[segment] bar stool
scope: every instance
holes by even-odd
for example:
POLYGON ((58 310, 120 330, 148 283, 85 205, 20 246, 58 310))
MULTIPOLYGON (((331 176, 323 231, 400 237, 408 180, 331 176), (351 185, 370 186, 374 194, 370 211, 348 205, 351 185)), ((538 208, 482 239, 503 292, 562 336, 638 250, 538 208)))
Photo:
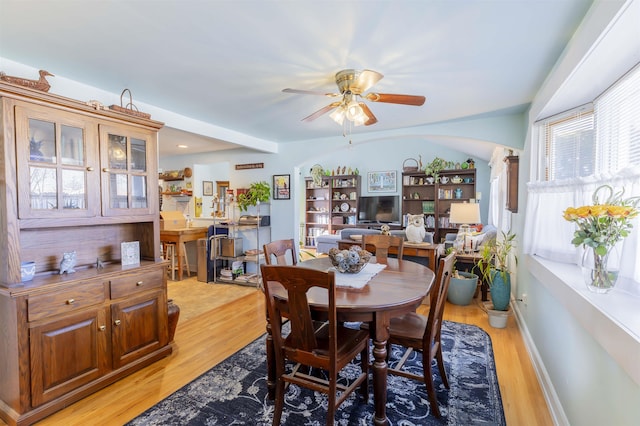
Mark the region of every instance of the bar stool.
POLYGON ((191 277, 190 272, 190 268, 187 253, 186 246, 184 242, 182 242, 181 245, 181 250, 183 255, 182 264, 183 274, 185 271, 185 266, 186 268, 186 273, 188 277, 191 277))
MULTIPOLYGON (((171 280, 176 280, 175 273, 178 268, 179 263, 177 257, 177 252, 176 243, 163 242, 163 247, 164 259, 170 261, 168 268, 168 272, 170 275, 171 280)), ((185 243, 181 243, 182 255, 182 260, 181 264, 183 273, 187 272, 186 273, 189 278, 190 276, 190 267, 187 253, 185 243)))
POLYGON ((175 281, 176 262, 176 258, 175 254, 176 250, 175 243, 164 243, 164 241, 162 245, 163 249, 163 258, 170 261, 167 271, 171 279, 175 281))

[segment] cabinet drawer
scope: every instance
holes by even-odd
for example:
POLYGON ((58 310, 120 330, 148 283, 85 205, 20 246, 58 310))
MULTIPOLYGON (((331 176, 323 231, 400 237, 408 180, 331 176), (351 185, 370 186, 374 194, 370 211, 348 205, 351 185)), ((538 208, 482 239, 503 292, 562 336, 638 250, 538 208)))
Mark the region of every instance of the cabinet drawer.
POLYGON ((129 275, 118 277, 111 280, 110 283, 111 298, 114 299, 125 297, 141 292, 162 287, 163 283, 163 279, 164 267, 156 270, 148 272, 129 275))
POLYGON ((105 299, 104 287, 102 281, 97 281, 89 283, 83 284, 77 288, 28 297, 28 321, 34 321, 51 316, 72 312, 88 306, 103 303, 105 299))

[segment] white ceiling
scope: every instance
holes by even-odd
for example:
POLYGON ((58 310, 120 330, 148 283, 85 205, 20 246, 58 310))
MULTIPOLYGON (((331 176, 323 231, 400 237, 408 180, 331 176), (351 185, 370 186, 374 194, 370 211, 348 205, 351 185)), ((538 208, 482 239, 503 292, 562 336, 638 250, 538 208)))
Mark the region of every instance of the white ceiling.
MULTIPOLYGON (((174 131, 171 127, 203 133, 167 119, 168 128, 161 133, 161 156, 184 154, 175 147, 176 141, 189 143, 191 153, 244 145, 242 134, 253 140, 281 143, 341 135, 342 129, 325 114, 310 124, 300 120, 331 102, 328 97, 282 93, 283 88, 336 92, 334 73, 345 68, 372 69, 385 75, 371 90, 378 92, 423 95, 428 99, 423 107, 375 103, 368 104, 379 120, 376 125, 353 129, 354 133, 373 132, 525 109, 553 66, 592 2, 585 0, 425 0, 405 1, 162 0, 113 1, 105 0, 0 0, 0 57, 117 94, 128 87, 137 101, 212 125, 205 137, 174 131), (216 138, 228 143, 217 148, 216 138)), ((48 78, 55 94, 55 77, 48 78)))

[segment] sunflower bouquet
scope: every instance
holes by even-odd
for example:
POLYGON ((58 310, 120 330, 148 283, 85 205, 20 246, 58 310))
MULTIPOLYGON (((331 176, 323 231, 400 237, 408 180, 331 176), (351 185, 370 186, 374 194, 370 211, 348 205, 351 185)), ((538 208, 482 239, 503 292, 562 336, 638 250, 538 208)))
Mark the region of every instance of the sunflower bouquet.
POLYGON ((610 186, 604 184, 595 190, 592 199, 594 204, 576 208, 570 207, 565 210, 563 215, 566 220, 576 223, 577 227, 572 242, 575 246, 584 246, 585 250, 582 260, 582 268, 585 281, 589 290, 599 293, 606 293, 614 286, 618 276, 618 268, 610 263, 610 254, 614 245, 628 236, 632 227, 632 219, 639 215, 637 207, 640 197, 623 198, 624 190, 617 192, 610 186))
POLYGON ((582 206, 576 208, 570 207, 565 210, 563 215, 566 220, 577 223, 578 228, 575 232, 572 242, 575 246, 583 245, 594 249, 597 254, 603 255, 618 242, 629 235, 632 225, 631 220, 638 215, 637 205, 640 200, 640 197, 635 197, 623 199, 624 189, 616 193, 610 185, 602 185, 595 190, 593 196, 593 205, 582 206))

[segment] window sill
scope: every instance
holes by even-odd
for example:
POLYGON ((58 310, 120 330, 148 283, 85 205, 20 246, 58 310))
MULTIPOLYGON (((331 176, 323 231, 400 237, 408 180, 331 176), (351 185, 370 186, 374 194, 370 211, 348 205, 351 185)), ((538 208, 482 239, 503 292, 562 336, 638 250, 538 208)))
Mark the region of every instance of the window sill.
MULTIPOLYGON (((536 279, 556 297, 565 308, 629 375, 636 384, 640 385, 640 364, 637 360, 637 355, 640 351, 640 316, 638 312, 640 297, 616 286, 609 294, 595 294, 586 289, 579 266, 551 261, 535 256, 526 256, 525 260, 530 271, 536 279)), ((623 287, 632 289, 637 287, 623 283, 623 287)))

